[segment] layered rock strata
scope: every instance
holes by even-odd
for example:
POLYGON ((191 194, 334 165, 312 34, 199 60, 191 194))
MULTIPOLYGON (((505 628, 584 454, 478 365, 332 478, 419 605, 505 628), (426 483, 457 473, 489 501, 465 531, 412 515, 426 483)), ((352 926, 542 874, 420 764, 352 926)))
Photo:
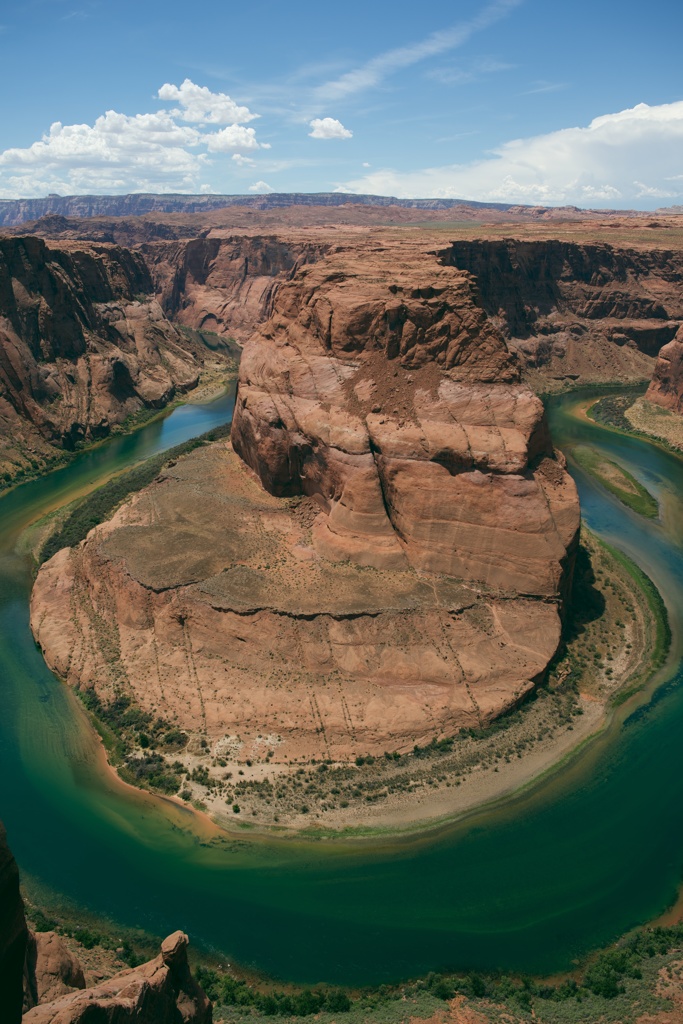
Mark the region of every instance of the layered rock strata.
POLYGON ((472 279, 418 248, 397 247, 352 252, 341 250, 301 270, 275 294, 272 317, 245 347, 233 433, 234 451, 222 443, 184 457, 73 550, 60 552, 40 570, 32 597, 32 627, 51 667, 76 686, 93 686, 105 701, 126 692, 151 713, 163 706, 172 723, 207 738, 214 756, 248 758, 271 749, 276 761, 300 756, 340 758, 405 748, 466 726, 481 726, 520 701, 542 677, 560 642, 562 598, 568 586, 579 523, 577 492, 548 436, 542 405, 519 381, 519 365, 480 306, 472 279))
POLYGON ((78 442, 104 436, 115 425, 143 408, 161 408, 176 395, 196 385, 203 358, 168 321, 154 296, 151 277, 142 256, 116 246, 68 243, 52 248, 36 237, 0 238, 0 461, 9 475, 20 466, 39 463, 53 445, 72 447, 78 442))
POLYGON ((269 317, 274 293, 281 281, 295 276, 300 267, 318 260, 330 247, 325 241, 315 242, 289 241, 272 236, 242 236, 228 237, 204 237, 176 243, 151 243, 142 245, 141 250, 154 280, 155 290, 164 311, 171 319, 197 330, 228 334, 239 342, 246 341, 257 324, 269 317))
POLYGON ((673 339, 683 319, 683 253, 669 250, 620 248, 604 243, 578 243, 557 240, 523 241, 511 238, 503 240, 456 241, 440 254, 447 263, 474 274, 483 306, 526 366, 549 376, 586 379, 641 379, 650 377, 659 350, 673 339))
POLYGON ((661 349, 656 363, 651 383, 646 394, 648 400, 679 414, 683 414, 683 326, 678 332, 675 338, 661 349))

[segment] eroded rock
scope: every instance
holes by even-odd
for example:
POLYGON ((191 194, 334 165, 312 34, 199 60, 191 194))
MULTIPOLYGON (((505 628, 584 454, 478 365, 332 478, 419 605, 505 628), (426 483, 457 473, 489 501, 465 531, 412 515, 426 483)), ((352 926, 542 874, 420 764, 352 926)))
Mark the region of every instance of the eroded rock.
POLYGON ((656 363, 651 383, 646 394, 648 400, 676 413, 683 414, 683 327, 678 332, 675 339, 663 347, 660 352, 656 363))
POLYGON ((187 959, 187 935, 177 932, 164 940, 157 958, 139 967, 123 971, 107 981, 91 988, 69 992, 29 1009, 23 1017, 24 1024, 87 1024, 92 1021, 116 1024, 210 1024, 212 1017, 211 1003, 192 976, 187 959))

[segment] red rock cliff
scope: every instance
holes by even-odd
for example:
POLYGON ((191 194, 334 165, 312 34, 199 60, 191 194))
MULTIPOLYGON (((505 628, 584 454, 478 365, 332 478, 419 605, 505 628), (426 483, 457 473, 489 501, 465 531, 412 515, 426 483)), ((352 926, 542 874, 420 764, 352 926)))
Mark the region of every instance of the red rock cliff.
POLYGON ((659 353, 651 383, 646 395, 647 399, 663 407, 679 414, 683 414, 683 327, 678 332, 675 339, 664 346, 659 353))
POLYGON ((28 461, 40 460, 51 444, 71 446, 77 441, 105 435, 112 426, 144 407, 159 407, 197 382, 200 363, 176 329, 167 320, 154 297, 151 278, 142 256, 119 247, 84 243, 62 243, 53 249, 36 237, 0 238, 0 460, 9 474, 28 461))
POLYGON ((278 290, 271 318, 244 348, 232 436, 234 448, 273 495, 304 493, 315 498, 325 513, 314 528, 314 546, 320 555, 333 561, 346 559, 379 568, 413 568, 450 575, 507 592, 555 598, 563 591, 578 530, 578 503, 574 485, 551 446, 540 401, 519 382, 519 366, 481 306, 471 276, 407 245, 335 252, 278 290))
POLYGON ((683 252, 618 248, 605 243, 578 243, 557 240, 527 241, 511 239, 495 240, 455 241, 440 255, 447 263, 474 275, 484 308, 520 356, 522 362, 551 376, 631 378, 650 377, 653 361, 661 347, 673 339, 683 318, 683 252))

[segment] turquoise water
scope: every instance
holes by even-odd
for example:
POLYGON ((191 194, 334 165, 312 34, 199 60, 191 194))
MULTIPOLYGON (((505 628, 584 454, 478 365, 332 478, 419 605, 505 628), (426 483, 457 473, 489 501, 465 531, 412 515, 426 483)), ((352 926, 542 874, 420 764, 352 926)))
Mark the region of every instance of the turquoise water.
MULTIPOLYGON (((232 404, 229 397, 209 407, 186 407, 130 438, 115 440, 55 474, 17 489, 0 501, 0 531, 4 540, 0 573, 0 811, 21 870, 32 885, 126 926, 141 926, 159 934, 183 927, 197 944, 224 953, 227 958, 291 981, 373 984, 447 967, 505 968, 541 973, 567 968, 572 960, 664 910, 676 894, 683 868, 683 697, 681 665, 670 666, 671 681, 634 714, 626 707, 607 735, 585 750, 572 765, 519 799, 423 838, 359 843, 291 840, 251 841, 247 830, 237 837, 194 834, 191 814, 117 785, 100 771, 96 745, 71 694, 46 669, 28 628, 29 568, 11 551, 21 526, 93 480, 229 418, 232 404)), ((670 607, 678 660, 683 579, 682 460, 645 442, 623 437, 570 414, 578 396, 553 400, 550 411, 555 442, 570 453, 572 444, 589 442, 636 475, 661 502, 661 520, 643 520, 577 470, 585 518, 592 530, 629 553, 655 579, 670 607)))

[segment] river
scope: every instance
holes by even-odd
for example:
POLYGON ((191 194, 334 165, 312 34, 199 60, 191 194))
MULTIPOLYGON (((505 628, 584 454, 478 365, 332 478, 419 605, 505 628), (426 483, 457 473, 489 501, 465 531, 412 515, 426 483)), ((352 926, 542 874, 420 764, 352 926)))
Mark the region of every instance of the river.
POLYGON ((651 444, 616 434, 572 413, 582 396, 578 393, 550 401, 550 415, 554 440, 570 454, 573 443, 589 443, 626 468, 660 500, 661 519, 645 521, 574 466, 586 522, 594 532, 627 552, 653 578, 670 608, 675 652, 666 669, 668 680, 651 699, 624 706, 608 731, 559 772, 517 798, 431 834, 408 839, 358 842, 253 839, 246 828, 236 837, 194 829, 191 813, 122 786, 101 770, 99 748, 72 694, 48 672, 29 631, 28 602, 31 580, 27 561, 15 553, 16 538, 28 523, 125 466, 228 420, 233 408, 230 394, 210 405, 181 407, 163 420, 77 457, 69 466, 12 491, 0 500, 0 813, 28 889, 126 927, 138 926, 160 935, 182 927, 194 943, 244 965, 290 981, 374 985, 444 968, 510 969, 543 974, 565 969, 578 957, 661 913, 674 899, 683 869, 683 688, 680 610, 683 606, 683 461, 651 444))

